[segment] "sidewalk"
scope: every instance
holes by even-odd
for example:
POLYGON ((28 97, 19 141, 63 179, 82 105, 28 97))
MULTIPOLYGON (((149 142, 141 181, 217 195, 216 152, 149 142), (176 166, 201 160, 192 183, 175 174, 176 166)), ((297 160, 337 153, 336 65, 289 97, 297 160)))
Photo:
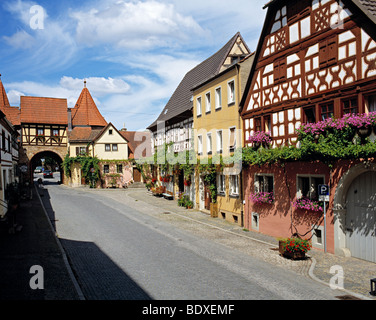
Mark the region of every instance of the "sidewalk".
MULTIPOLYGON (((220 218, 211 218, 209 215, 196 210, 188 210, 177 205, 176 201, 171 201, 151 195, 144 189, 128 189, 122 193, 136 200, 154 206, 156 211, 173 214, 202 224, 209 225, 217 229, 235 234, 242 238, 246 238, 252 241, 253 245, 258 244, 260 250, 254 249, 252 253, 263 259, 282 267, 286 267, 297 272, 305 275, 317 281, 329 286, 330 281, 333 277, 338 275, 338 266, 343 268, 343 278, 344 290, 341 299, 348 300, 360 299, 371 300, 376 300, 376 297, 369 294, 370 290, 370 279, 376 278, 376 264, 355 258, 339 256, 313 249, 306 255, 310 258, 303 261, 293 261, 281 257, 276 249, 278 248, 278 242, 275 238, 255 232, 245 230, 240 227, 220 218), (333 268, 332 273, 330 273, 332 266, 333 268)), ((332 284, 338 284, 337 281, 332 284)))
POLYGON ((45 300, 79 300, 79 296, 71 276, 66 266, 67 261, 38 197, 34 188, 32 200, 23 200, 16 212, 16 223, 23 228, 13 233, 9 233, 9 226, 4 222, 0 222, 0 264, 1 268, 0 281, 0 300, 14 301, 45 300), (42 272, 34 273, 30 273, 31 266, 39 266, 43 268, 43 282, 36 282, 35 277, 42 275, 42 272), (31 289, 30 282, 43 286, 43 289, 31 289))

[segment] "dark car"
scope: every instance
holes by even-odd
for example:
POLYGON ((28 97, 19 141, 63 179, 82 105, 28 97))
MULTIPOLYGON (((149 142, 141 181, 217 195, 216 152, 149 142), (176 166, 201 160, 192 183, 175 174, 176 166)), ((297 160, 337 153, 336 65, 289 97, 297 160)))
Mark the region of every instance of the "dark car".
POLYGON ((49 170, 45 170, 43 174, 44 178, 53 178, 53 174, 52 171, 49 170))

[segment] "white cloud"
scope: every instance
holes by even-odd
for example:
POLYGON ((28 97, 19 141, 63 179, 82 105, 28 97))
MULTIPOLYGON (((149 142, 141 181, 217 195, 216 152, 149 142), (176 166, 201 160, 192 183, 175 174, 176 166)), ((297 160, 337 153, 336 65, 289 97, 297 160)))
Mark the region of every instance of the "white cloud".
POLYGON ((155 1, 144 1, 130 2, 120 1, 108 4, 104 9, 93 9, 86 11, 73 12, 70 16, 77 20, 77 27, 76 32, 78 43, 93 46, 101 44, 114 44, 119 47, 138 49, 166 46, 168 47, 175 46, 176 42, 185 41, 195 35, 202 34, 205 32, 191 16, 184 16, 176 11, 174 5, 155 1))
POLYGON ((73 90, 78 88, 82 88, 84 81, 87 81, 87 86, 91 92, 95 95, 100 96, 111 94, 127 94, 130 90, 130 86, 126 82, 121 79, 108 78, 108 79, 101 77, 92 77, 85 79, 81 79, 64 76, 60 81, 60 86, 66 89, 73 90))
POLYGON ((11 46, 18 49, 28 49, 32 47, 35 43, 35 41, 33 37, 25 31, 21 30, 11 36, 5 36, 3 37, 6 42, 11 46))

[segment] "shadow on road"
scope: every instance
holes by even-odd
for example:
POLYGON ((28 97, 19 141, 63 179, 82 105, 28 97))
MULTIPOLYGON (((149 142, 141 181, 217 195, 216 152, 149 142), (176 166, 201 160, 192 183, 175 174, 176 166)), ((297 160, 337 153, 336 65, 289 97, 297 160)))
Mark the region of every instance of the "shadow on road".
POLYGON ((59 239, 68 254, 69 252, 69 260, 76 275, 81 288, 87 300, 151 300, 152 298, 132 279, 115 263, 93 242, 76 241, 64 239, 59 239))
MULTIPOLYGON (((87 300, 151 300, 152 298, 93 242, 85 242, 59 238, 60 241, 68 257, 70 264, 84 295, 87 300)), ((37 188, 40 196, 49 218, 55 231, 58 231, 56 225, 56 218, 54 210, 50 200, 51 198, 47 188, 37 188)), ((51 184, 59 184, 56 182, 44 180, 44 185, 51 184)))

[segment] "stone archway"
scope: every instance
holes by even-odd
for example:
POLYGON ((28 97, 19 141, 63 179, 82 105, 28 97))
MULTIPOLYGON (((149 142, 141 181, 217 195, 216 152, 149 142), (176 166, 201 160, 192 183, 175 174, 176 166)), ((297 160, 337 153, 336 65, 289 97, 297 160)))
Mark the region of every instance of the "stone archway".
POLYGON ((63 158, 58 154, 52 151, 41 151, 32 156, 30 159, 28 167, 29 169, 30 181, 34 180, 33 179, 33 174, 35 169, 37 165, 37 161, 40 159, 47 158, 47 157, 51 158, 56 161, 57 164, 59 169, 58 170, 60 174, 60 183, 62 184, 64 181, 64 171, 62 166, 63 158))
POLYGON ((341 178, 337 186, 335 193, 333 205, 334 221, 334 236, 335 254, 349 256, 351 256, 351 251, 347 248, 346 239, 346 219, 348 208, 347 197, 350 189, 354 181, 363 174, 369 172, 376 172, 376 163, 364 162, 356 165, 349 169, 341 178))

